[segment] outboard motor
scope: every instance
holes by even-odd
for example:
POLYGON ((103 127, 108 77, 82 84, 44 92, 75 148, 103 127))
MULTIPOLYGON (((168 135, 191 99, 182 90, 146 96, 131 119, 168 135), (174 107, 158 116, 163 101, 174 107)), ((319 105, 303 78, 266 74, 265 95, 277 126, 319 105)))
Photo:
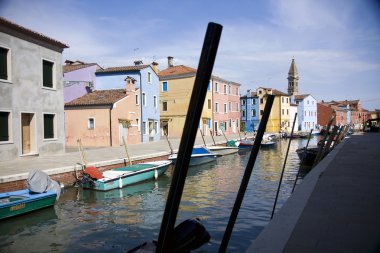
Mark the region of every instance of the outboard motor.
POLYGON ((191 252, 189 251, 197 249, 210 240, 210 235, 205 228, 200 222, 198 218, 195 219, 190 219, 186 220, 181 223, 174 229, 173 242, 174 248, 174 252, 182 253, 183 252, 191 252))

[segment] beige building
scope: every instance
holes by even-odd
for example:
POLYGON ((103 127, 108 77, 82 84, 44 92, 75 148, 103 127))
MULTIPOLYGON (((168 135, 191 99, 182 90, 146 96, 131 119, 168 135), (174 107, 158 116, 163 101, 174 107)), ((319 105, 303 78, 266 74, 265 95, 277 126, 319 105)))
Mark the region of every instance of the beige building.
MULTIPOLYGON (((187 113, 189 109, 189 105, 193 87, 194 85, 196 74, 196 69, 182 65, 174 66, 172 57, 168 57, 168 68, 159 72, 160 92, 160 118, 162 130, 161 136, 166 131, 170 137, 180 137, 182 134, 187 113)), ((200 125, 204 134, 208 134, 211 128, 212 116, 212 99, 211 84, 209 87, 206 97, 200 121, 200 125)))
POLYGON ((138 100, 139 89, 135 88, 133 78, 127 76, 126 83, 126 89, 98 90, 92 92, 65 104, 66 128, 66 146, 77 146, 77 139, 81 139, 83 146, 88 147, 115 146, 119 146, 123 145, 123 137, 128 144, 135 144, 140 143, 140 122, 141 116, 140 104, 138 100))

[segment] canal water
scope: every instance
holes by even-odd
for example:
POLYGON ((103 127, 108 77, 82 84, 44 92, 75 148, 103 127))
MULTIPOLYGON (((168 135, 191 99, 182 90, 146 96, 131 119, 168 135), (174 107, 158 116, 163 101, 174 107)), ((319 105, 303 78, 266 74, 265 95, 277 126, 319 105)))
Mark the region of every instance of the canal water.
MULTIPOLYGON (((173 171, 171 167, 167 172, 156 181, 150 181, 120 189, 104 192, 91 191, 73 187, 66 188, 54 208, 49 208, 0 222, 0 252, 124 252, 146 241, 157 240, 173 171)), ((177 223, 190 218, 199 217, 211 236, 211 241, 195 252, 217 252, 225 230, 250 153, 247 151, 222 157, 215 162, 196 167, 190 167, 185 186, 177 219, 177 223)), ((269 221, 288 144, 288 139, 278 140, 274 148, 262 148, 259 152, 252 176, 230 240, 227 252, 244 252, 269 221)), ((298 170, 300 162, 295 150, 306 145, 307 140, 301 139, 296 139, 292 141, 276 210, 280 208, 289 196, 298 170)), ((301 168, 301 176, 307 173, 308 168, 301 168)), ((316 145, 316 138, 311 140, 310 145, 316 145)))

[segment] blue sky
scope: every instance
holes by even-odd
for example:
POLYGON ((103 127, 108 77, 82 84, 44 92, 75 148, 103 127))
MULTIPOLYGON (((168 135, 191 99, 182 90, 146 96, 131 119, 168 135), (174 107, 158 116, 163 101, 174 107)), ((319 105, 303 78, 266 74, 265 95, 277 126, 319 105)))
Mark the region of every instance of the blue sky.
POLYGON ((300 77, 299 88, 300 94, 311 94, 319 101, 354 99, 360 99, 366 109, 380 109, 380 3, 375 0, 283 0, 232 1, 228 0, 211 1, 207 0, 180 1, 176 0, 127 1, 55 0, 0 0, 0 15, 14 22, 68 44, 71 48, 64 50, 63 59, 78 60, 97 63, 103 67, 132 65, 134 59, 142 59, 145 64, 157 60, 160 70, 167 67, 167 56, 173 56, 175 65, 181 64, 196 68, 197 67, 207 23, 211 21, 219 23, 224 27, 216 61, 214 67, 214 74, 242 84, 241 92, 259 87, 270 87, 286 92, 287 88, 287 75, 292 58, 295 58, 300 77))

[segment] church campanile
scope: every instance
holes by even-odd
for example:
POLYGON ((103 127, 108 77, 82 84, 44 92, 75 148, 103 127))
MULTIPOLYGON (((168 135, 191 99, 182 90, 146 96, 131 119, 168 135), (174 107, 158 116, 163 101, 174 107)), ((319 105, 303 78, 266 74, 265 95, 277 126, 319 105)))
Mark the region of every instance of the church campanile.
POLYGON ((292 96, 297 95, 298 95, 298 83, 299 77, 297 68, 295 62, 294 58, 293 57, 291 64, 288 74, 288 94, 292 96))

